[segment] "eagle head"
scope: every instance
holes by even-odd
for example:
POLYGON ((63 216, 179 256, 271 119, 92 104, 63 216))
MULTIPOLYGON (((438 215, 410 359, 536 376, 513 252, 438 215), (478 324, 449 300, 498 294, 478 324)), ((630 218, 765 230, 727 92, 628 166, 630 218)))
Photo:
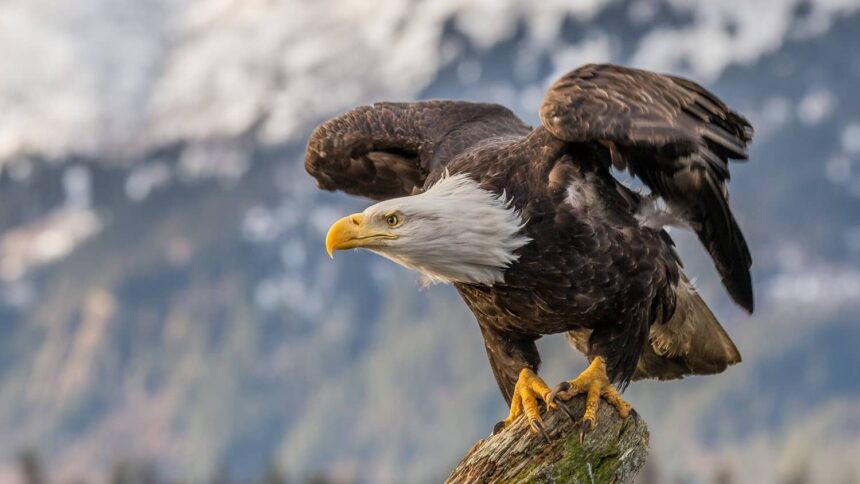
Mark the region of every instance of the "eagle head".
POLYGON ((408 268, 418 271, 428 283, 447 282, 491 285, 504 282, 504 273, 519 257, 517 250, 531 240, 521 232, 525 224, 506 196, 483 188, 466 174, 445 176, 421 194, 387 200, 371 206, 362 212, 343 217, 332 225, 326 237, 326 249, 331 257, 335 250, 358 248, 367 249, 408 268))

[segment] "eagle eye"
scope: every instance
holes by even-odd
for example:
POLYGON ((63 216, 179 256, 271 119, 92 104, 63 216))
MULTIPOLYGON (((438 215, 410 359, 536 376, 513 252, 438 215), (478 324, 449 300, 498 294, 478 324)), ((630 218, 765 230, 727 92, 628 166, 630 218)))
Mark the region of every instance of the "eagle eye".
POLYGON ((396 214, 397 213, 393 213, 386 215, 385 219, 386 223, 389 227, 394 227, 399 226, 402 220, 401 217, 396 214))

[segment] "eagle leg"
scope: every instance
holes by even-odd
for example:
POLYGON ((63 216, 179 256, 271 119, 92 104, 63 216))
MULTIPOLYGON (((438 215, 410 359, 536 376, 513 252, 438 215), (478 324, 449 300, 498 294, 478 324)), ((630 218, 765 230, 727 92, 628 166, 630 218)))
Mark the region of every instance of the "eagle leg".
POLYGON ((524 413, 533 432, 539 433, 549 442, 549 438, 544 429, 539 407, 538 400, 545 402, 548 409, 557 407, 549 398, 551 391, 544 381, 530 368, 524 368, 520 371, 514 391, 509 414, 507 418, 494 426, 494 434, 513 423, 518 416, 524 413))
POLYGON ((601 396, 611 405, 615 407, 621 417, 625 418, 631 413, 631 406, 621 398, 620 394, 611 384, 606 372, 606 364, 600 356, 594 358, 588 368, 573 380, 562 382, 554 388, 547 398, 553 403, 557 397, 561 400, 568 400, 579 394, 586 394, 586 404, 581 426, 580 440, 584 439, 585 435, 593 429, 597 419, 597 411, 601 396))

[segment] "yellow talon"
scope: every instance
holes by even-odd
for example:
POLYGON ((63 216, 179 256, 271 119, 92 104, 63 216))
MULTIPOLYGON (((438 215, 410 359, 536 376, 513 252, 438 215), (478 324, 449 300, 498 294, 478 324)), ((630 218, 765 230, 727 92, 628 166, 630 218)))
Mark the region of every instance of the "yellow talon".
POLYGON ((561 384, 552 391, 548 398, 551 402, 557 397, 563 400, 568 400, 574 396, 583 393, 587 395, 584 415, 582 419, 583 434, 588 432, 596 422, 600 397, 604 398, 609 404, 615 407, 621 417, 625 418, 630 414, 631 406, 621 398, 620 394, 611 384, 607 375, 605 361, 600 357, 595 357, 587 369, 582 372, 577 378, 561 384))
POLYGON ((551 391, 544 381, 532 370, 524 367, 520 372, 515 388, 508 417, 496 427, 496 431, 508 426, 520 415, 524 413, 533 431, 541 433, 548 441, 549 439, 543 428, 543 422, 540 416, 540 411, 538 403, 538 399, 546 403, 548 409, 556 407, 548 399, 551 391))

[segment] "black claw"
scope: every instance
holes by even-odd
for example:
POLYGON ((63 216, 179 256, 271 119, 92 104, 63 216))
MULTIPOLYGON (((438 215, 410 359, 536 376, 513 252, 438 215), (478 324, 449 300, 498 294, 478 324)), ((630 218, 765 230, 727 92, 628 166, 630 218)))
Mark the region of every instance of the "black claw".
POLYGON ((494 425, 492 433, 492 435, 496 435, 502 431, 505 427, 505 421, 503 420, 504 421, 500 421, 494 425))
POLYGON ((567 381, 563 381, 554 387, 549 396, 548 399, 553 402, 555 401, 559 392, 568 391, 572 385, 567 381))
POLYGON ((580 439, 580 444, 583 444, 585 439, 586 434, 592 430, 593 426, 593 422, 590 420, 583 420, 581 424, 580 439))
POLYGON ((545 431, 542 424, 539 421, 535 420, 530 423, 530 424, 532 428, 543 436, 547 443, 551 443, 550 439, 548 435, 545 431))
POLYGON ((583 433, 588 433, 592 430, 593 426, 593 421, 589 419, 587 420, 583 420, 581 429, 583 433))
POLYGON ((564 402, 557 398, 552 400, 558 408, 562 410, 571 420, 572 422, 576 422, 576 418, 571 411, 564 402))

